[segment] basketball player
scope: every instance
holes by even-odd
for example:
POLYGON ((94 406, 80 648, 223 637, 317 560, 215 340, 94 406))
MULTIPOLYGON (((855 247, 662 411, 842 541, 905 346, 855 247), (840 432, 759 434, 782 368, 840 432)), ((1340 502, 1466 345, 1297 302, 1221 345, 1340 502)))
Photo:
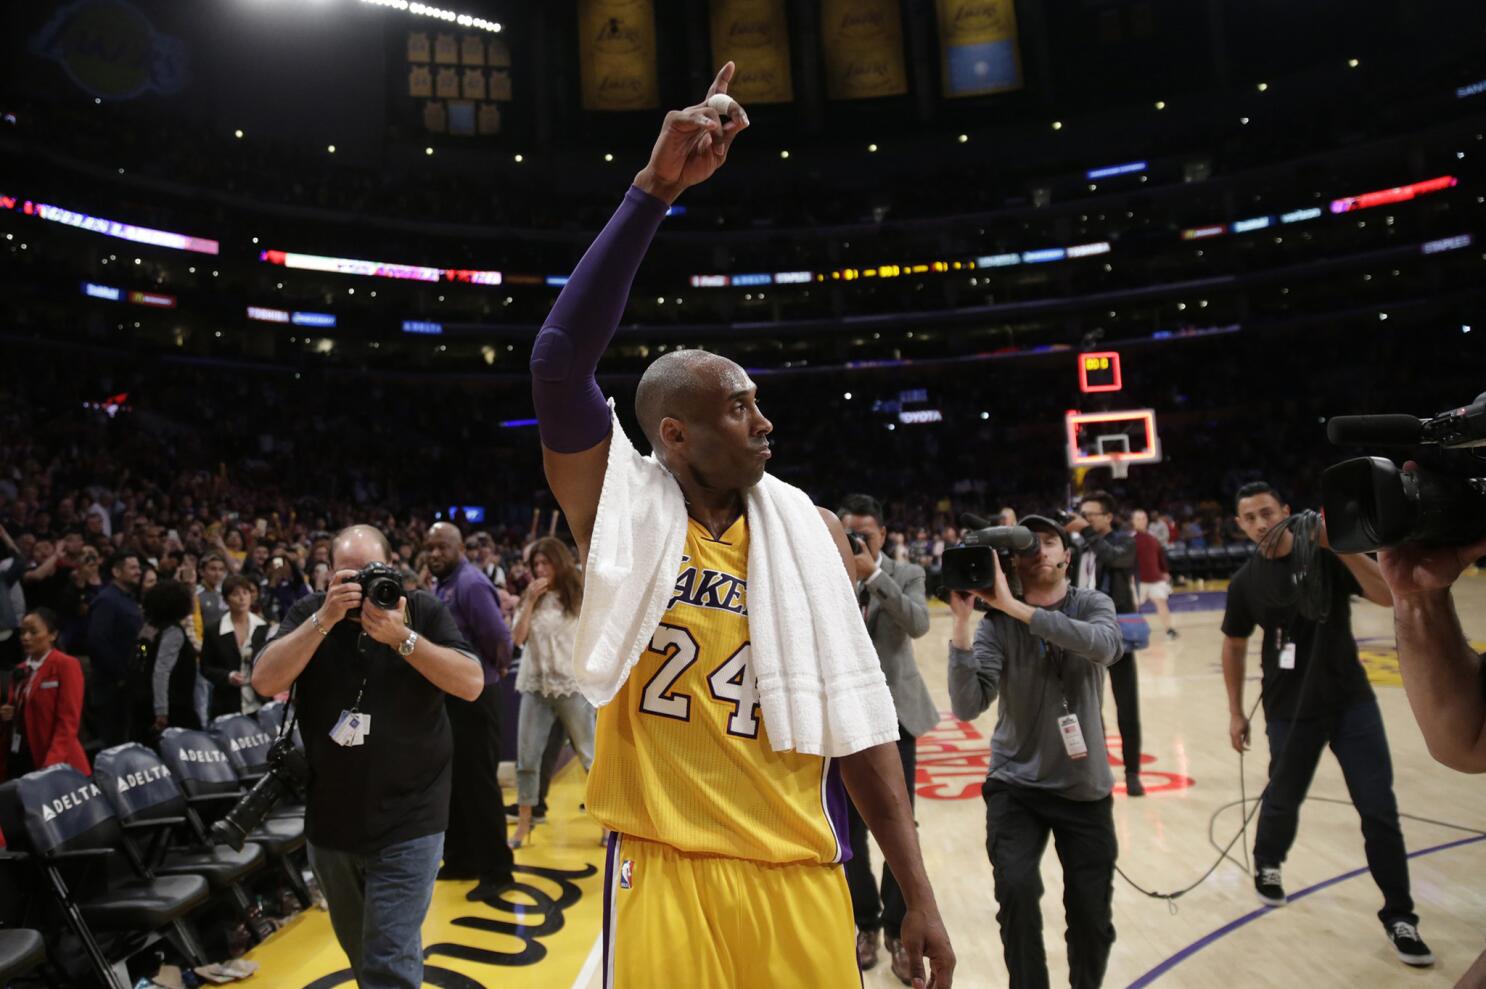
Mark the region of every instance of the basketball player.
MULTIPOLYGON (((587 791, 588 812, 612 832, 605 918, 605 986, 859 987, 851 903, 841 864, 845 829, 844 783, 901 883, 907 906, 902 932, 916 986, 923 986, 925 953, 932 963, 932 986, 949 987, 955 960, 924 871, 895 744, 887 742, 834 761, 830 780, 822 757, 771 749, 758 707, 726 700, 754 672, 745 665, 749 628, 744 602, 750 532, 742 495, 764 475, 772 426, 756 405, 756 389, 741 366, 695 350, 669 354, 647 368, 636 395, 637 416, 653 450, 681 487, 689 516, 678 589, 654 638, 610 704, 599 709, 596 751, 587 791)), ((547 477, 585 556, 596 520, 611 441, 611 414, 593 376, 598 360, 618 325, 637 267, 670 202, 717 170, 749 118, 736 102, 720 117, 713 101, 668 113, 647 166, 639 172, 618 211, 575 269, 535 343, 530 367, 547 477)), ((849 576, 850 551, 838 519, 822 509, 849 576)), ((707 95, 725 94, 735 67, 723 66, 707 95)))

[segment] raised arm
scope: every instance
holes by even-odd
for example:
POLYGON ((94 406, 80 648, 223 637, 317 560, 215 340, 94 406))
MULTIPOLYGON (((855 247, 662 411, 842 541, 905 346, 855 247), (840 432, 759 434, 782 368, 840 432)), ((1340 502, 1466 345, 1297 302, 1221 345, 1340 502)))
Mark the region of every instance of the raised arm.
MULTIPOLYGON (((736 102, 726 122, 704 102, 667 114, 648 163, 638 174, 617 211, 574 270, 534 343, 530 366, 546 476, 582 552, 586 550, 600 498, 609 449, 610 413, 595 377, 598 361, 616 331, 638 267, 669 205, 687 188, 707 179, 725 159, 730 143, 749 121, 736 102)), ((735 68, 731 61, 721 68, 706 97, 725 92, 735 68)))

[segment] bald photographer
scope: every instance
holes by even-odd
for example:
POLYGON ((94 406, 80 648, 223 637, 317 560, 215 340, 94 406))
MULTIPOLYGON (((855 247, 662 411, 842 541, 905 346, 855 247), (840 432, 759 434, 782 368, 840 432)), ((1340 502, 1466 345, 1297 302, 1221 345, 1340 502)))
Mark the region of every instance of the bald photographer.
POLYGON ((306 819, 310 861, 328 903, 333 928, 362 989, 415 989, 422 984, 423 964, 420 928, 430 902, 448 824, 453 738, 445 703, 446 694, 473 702, 485 688, 481 665, 440 599, 423 590, 404 597, 386 537, 372 526, 359 525, 340 531, 331 547, 334 575, 330 588, 297 601, 255 663, 251 686, 267 697, 293 688, 308 764, 306 819))

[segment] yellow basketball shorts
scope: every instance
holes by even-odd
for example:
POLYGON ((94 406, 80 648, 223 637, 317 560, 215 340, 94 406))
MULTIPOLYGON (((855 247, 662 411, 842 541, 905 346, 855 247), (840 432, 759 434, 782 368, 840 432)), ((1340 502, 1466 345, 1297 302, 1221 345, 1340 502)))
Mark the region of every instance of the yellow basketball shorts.
POLYGON ((706 989, 776 989, 781 986, 809 986, 818 989, 860 989, 861 979, 855 956, 855 930, 850 896, 842 866, 813 863, 776 865, 740 859, 688 854, 667 845, 615 833, 610 836, 606 864, 603 955, 605 989, 651 989, 659 985, 706 989))

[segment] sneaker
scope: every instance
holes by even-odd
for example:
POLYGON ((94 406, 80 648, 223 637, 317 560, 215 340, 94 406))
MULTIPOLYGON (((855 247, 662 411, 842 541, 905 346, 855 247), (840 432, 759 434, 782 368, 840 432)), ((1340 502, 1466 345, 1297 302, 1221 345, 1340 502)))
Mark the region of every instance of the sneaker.
POLYGON ((865 971, 872 969, 878 962, 879 943, 880 931, 859 930, 856 939, 856 956, 860 970, 865 971))
POLYGON ((1416 925, 1400 920, 1388 925, 1387 934, 1394 947, 1400 961, 1408 965, 1422 967, 1431 966, 1435 960, 1433 955, 1420 936, 1416 925))
POLYGON ((1280 867, 1258 866, 1255 875, 1255 888, 1257 896, 1262 903, 1271 907, 1283 907, 1287 902, 1287 897, 1282 884, 1280 867))
POLYGON ((1143 797, 1146 792, 1137 774, 1127 774, 1126 781, 1127 795, 1132 798, 1143 797))
POLYGON ((1174 629, 1167 629, 1165 634, 1166 634, 1167 639, 1172 640, 1179 638, 1179 633, 1174 629))
MULTIPOLYGON (((546 823, 548 806, 539 804, 532 809, 532 823, 546 823)), ((511 804, 504 807, 505 815, 509 823, 516 823, 519 819, 519 805, 511 804)))
POLYGON ((888 937, 885 943, 891 958, 891 971, 904 986, 912 986, 912 972, 907 951, 904 947, 900 938, 888 937))

